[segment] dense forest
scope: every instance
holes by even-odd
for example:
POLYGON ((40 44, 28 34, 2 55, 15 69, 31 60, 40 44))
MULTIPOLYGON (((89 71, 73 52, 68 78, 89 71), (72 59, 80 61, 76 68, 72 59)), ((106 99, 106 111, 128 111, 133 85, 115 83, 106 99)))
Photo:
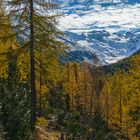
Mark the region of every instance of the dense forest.
POLYGON ((67 53, 69 48, 60 38, 65 35, 57 29, 57 19, 61 17, 61 15, 57 14, 58 5, 45 0, 27 0, 23 1, 17 0, 1 0, 0 3, 0 140, 75 140, 140 140, 140 56, 139 52, 130 57, 108 66, 99 66, 99 61, 97 56, 93 54, 93 65, 89 64, 85 61, 81 63, 70 61, 67 58, 69 54, 67 53))

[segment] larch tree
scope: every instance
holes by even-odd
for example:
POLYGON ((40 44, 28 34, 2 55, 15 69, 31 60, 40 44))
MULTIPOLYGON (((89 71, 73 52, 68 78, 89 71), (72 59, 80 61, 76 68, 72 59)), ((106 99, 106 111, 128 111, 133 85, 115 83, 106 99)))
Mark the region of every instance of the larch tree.
POLYGON ((4 4, 6 10, 5 12, 10 22, 10 25, 4 23, 4 27, 8 27, 10 26, 12 30, 12 33, 2 38, 9 40, 13 37, 16 37, 17 44, 19 47, 17 52, 18 54, 28 52, 29 50, 30 58, 30 62, 29 60, 30 66, 30 79, 31 99, 31 116, 30 121, 31 131, 35 131, 36 113, 36 71, 35 73, 37 61, 36 63, 36 55, 40 49, 41 47, 43 52, 49 52, 50 50, 57 53, 63 50, 63 43, 61 43, 58 39, 60 35, 62 35, 57 29, 55 25, 57 24, 56 19, 58 16, 56 13, 55 9, 57 9, 57 5, 53 2, 49 0, 27 0, 23 1, 17 0, 3 0, 3 6, 4 4))

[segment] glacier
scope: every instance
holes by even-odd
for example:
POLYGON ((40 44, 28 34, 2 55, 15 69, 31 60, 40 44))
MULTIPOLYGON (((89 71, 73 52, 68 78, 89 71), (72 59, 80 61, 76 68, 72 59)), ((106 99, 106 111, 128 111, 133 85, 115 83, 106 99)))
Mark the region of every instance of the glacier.
POLYGON ((70 46, 69 55, 69 60, 74 60, 80 62, 84 60, 92 64, 93 62, 93 57, 95 53, 100 61, 100 65, 105 65, 117 62, 119 60, 127 57, 133 54, 140 49, 140 1, 138 0, 59 0, 60 6, 60 12, 65 15, 59 19, 59 23, 58 28, 65 33, 63 40, 70 46))

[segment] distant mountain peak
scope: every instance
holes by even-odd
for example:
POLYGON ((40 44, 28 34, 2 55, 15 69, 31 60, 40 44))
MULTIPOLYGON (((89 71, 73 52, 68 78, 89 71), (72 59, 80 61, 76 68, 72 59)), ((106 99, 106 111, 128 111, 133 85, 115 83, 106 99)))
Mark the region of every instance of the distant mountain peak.
POLYGON ((129 0, 130 1, 122 0, 83 0, 66 0, 62 2, 62 7, 61 9, 65 16, 60 19, 59 29, 65 32, 66 36, 63 40, 72 48, 69 52, 70 56, 69 59, 72 60, 82 61, 85 60, 89 62, 89 63, 93 63, 93 54, 97 55, 100 61, 100 64, 104 65, 116 62, 121 59, 122 59, 131 55, 140 49, 140 23, 139 12, 140 4, 135 0, 129 0), (114 4, 107 4, 109 3, 116 3, 114 4), (131 2, 129 3, 123 3, 125 2, 131 2))

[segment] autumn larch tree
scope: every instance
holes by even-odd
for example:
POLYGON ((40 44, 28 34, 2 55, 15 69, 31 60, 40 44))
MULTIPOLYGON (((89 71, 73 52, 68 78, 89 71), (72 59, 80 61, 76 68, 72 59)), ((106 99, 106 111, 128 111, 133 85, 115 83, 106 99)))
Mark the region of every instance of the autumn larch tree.
POLYGON ((16 37, 16 40, 19 47, 18 55, 21 53, 25 53, 25 49, 27 53, 28 49, 29 50, 30 58, 30 78, 31 98, 31 118, 30 120, 31 130, 35 131, 36 113, 36 74, 35 70, 36 60, 36 53, 39 52, 40 48, 45 51, 48 51, 48 47, 57 52, 58 48, 59 45, 59 50, 62 50, 60 46, 63 44, 57 39, 60 34, 61 36, 61 34, 57 29, 55 25, 57 22, 56 23, 57 14, 53 14, 49 11, 54 11, 54 13, 56 13, 54 9, 56 9, 57 5, 50 2, 52 1, 48 0, 27 0, 23 1, 17 0, 6 0, 8 1, 3 0, 3 4, 6 10, 5 12, 10 22, 10 26, 9 24, 4 24, 5 27, 11 27, 12 33, 2 38, 9 40, 14 37, 16 37))

